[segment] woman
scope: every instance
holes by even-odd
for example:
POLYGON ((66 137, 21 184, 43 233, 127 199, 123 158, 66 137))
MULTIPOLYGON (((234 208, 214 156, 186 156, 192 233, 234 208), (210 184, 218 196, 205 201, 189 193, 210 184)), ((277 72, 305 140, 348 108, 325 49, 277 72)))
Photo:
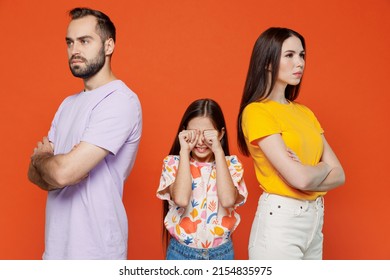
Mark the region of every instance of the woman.
POLYGON ((252 227, 249 243, 249 259, 322 259, 322 250, 323 236, 322 232, 324 207, 323 198, 326 192, 343 184, 346 179, 342 166, 323 135, 323 130, 312 111, 305 106, 294 101, 298 96, 305 65, 305 40, 300 34, 290 29, 273 27, 262 33, 254 46, 238 117, 238 144, 242 154, 253 157, 257 179, 263 191, 252 227))

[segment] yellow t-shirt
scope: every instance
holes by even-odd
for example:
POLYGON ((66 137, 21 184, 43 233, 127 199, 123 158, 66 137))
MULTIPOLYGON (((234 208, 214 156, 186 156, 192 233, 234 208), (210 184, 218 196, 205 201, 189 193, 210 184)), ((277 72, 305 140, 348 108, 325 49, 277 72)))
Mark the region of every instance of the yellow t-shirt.
POLYGON ((258 145, 258 141, 263 137, 278 133, 281 135, 287 147, 295 152, 303 164, 312 165, 316 165, 320 161, 323 151, 323 144, 321 136, 323 130, 313 112, 305 106, 295 102, 291 102, 288 104, 281 104, 277 102, 269 100, 265 100, 260 102, 254 102, 250 104, 244 109, 242 117, 242 128, 249 151, 254 161, 255 170, 258 182, 263 190, 269 193, 300 199, 309 200, 314 200, 318 197, 323 195, 327 192, 318 192, 302 191, 288 185, 280 176, 266 157, 258 145))

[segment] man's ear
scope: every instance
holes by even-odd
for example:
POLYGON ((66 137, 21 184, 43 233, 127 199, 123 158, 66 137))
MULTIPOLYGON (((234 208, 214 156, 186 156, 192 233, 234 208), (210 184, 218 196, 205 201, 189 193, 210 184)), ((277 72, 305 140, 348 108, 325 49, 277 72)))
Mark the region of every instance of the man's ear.
POLYGON ((108 55, 112 55, 113 52, 115 47, 115 43, 113 39, 112 38, 108 38, 105 42, 104 44, 105 50, 105 54, 108 55))

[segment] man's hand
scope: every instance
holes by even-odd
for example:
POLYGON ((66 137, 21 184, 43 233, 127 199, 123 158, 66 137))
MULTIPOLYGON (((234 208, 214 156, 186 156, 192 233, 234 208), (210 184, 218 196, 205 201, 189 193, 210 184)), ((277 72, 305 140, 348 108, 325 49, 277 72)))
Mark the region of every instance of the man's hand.
POLYGON ((29 166, 28 175, 29 180, 33 183, 38 186, 42 189, 48 191, 55 189, 55 187, 46 182, 39 173, 34 165, 36 161, 40 158, 45 158, 50 157, 54 155, 53 150, 53 144, 49 142, 47 137, 44 137, 42 141, 37 143, 37 147, 35 147, 33 153, 31 157, 31 161, 29 166))
POLYGON ((37 147, 35 147, 33 153, 31 157, 32 165, 35 166, 36 161, 40 158, 45 158, 49 157, 54 156, 53 146, 52 145, 49 141, 47 137, 43 137, 42 143, 40 140, 37 144, 37 147))

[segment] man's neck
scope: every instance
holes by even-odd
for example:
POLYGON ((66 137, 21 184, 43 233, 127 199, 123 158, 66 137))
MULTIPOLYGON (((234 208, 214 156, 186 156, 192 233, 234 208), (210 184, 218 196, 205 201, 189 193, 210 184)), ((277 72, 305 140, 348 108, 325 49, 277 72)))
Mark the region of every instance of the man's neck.
POLYGON ((104 67, 98 73, 91 77, 87 79, 84 79, 84 91, 90 91, 100 87, 108 83, 117 79, 113 73, 112 72, 110 68, 106 68, 104 67))

